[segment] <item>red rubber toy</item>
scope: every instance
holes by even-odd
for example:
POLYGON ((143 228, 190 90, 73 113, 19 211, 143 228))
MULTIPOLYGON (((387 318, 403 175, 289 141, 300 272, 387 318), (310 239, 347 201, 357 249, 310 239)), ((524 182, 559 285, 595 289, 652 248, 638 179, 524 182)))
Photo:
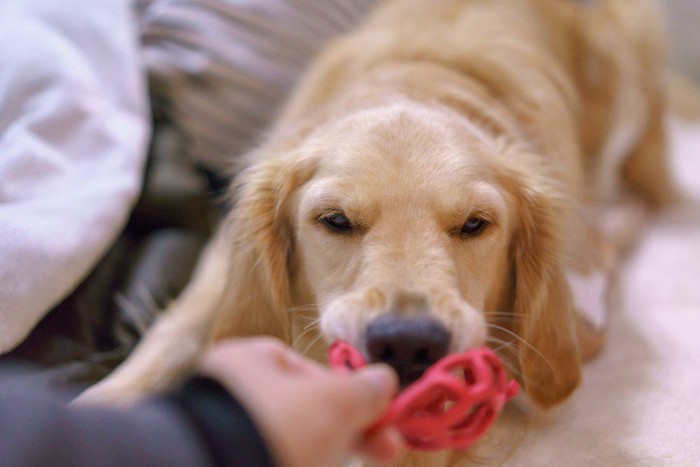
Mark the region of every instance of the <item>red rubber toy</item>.
MULTIPOLYGON (((507 402, 519 392, 519 385, 515 380, 508 381, 499 358, 489 348, 483 347, 460 354, 448 355, 433 365, 417 380, 397 395, 384 415, 368 432, 373 432, 389 425, 395 425, 403 436, 408 446, 414 449, 427 450, 453 449, 464 450, 476 442, 492 424, 507 402)), ((365 366, 366 362, 360 352, 348 343, 337 341, 329 347, 329 364, 335 369, 349 371, 365 366)))

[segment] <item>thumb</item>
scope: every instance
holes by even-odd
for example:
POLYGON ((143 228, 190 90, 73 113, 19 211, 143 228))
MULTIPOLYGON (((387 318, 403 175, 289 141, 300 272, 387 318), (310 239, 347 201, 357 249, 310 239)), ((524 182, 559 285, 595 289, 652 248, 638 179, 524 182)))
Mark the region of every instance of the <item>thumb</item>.
POLYGON ((347 377, 339 378, 335 398, 341 412, 347 416, 344 423, 349 423, 358 428, 365 428, 380 417, 387 408, 391 400, 398 390, 398 379, 396 374, 389 366, 380 364, 365 367, 347 377))

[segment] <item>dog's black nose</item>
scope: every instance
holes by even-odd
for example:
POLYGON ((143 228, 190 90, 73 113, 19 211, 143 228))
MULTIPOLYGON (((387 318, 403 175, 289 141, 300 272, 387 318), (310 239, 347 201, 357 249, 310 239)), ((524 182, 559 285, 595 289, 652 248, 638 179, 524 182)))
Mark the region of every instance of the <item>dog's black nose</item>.
POLYGON ((447 354, 450 342, 450 334, 441 323, 433 319, 425 317, 406 318, 393 315, 384 315, 370 324, 366 331, 367 350, 372 363, 380 362, 388 364, 394 368, 398 374, 402 388, 406 386, 420 377, 427 368, 447 354))

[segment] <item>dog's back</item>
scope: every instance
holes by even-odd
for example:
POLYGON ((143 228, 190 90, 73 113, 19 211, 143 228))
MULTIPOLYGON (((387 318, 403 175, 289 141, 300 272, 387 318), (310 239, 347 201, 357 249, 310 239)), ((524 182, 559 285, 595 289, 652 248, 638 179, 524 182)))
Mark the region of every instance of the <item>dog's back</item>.
MULTIPOLYGON (((614 197, 619 184, 611 175, 620 171, 624 159, 657 121, 665 106, 663 87, 664 37, 656 2, 649 0, 595 0, 591 1, 557 0, 391 0, 381 5, 356 32, 331 44, 312 66, 310 72, 282 115, 277 127, 308 121, 311 127, 341 106, 364 105, 362 98, 373 99, 358 89, 367 81, 375 93, 383 84, 386 92, 403 86, 402 92, 431 95, 431 99, 460 100, 448 85, 443 90, 429 73, 409 69, 409 65, 430 65, 467 77, 482 88, 469 90, 483 93, 492 107, 503 106, 515 114, 517 124, 537 146, 538 153, 560 165, 559 175, 570 177, 567 186, 591 185, 605 200, 614 197), (400 64, 407 65, 405 76, 385 71, 400 64), (579 173, 582 165, 587 174, 579 173)), ((662 203, 670 197, 671 188, 665 184, 648 183, 647 174, 651 166, 664 177, 665 168, 657 163, 642 163, 638 169, 627 170, 629 180, 654 203, 662 203)))

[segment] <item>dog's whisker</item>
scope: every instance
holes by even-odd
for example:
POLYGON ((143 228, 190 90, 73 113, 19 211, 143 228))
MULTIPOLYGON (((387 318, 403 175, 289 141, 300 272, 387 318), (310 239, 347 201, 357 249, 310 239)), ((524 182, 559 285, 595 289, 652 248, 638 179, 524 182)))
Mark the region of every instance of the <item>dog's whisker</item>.
POLYGON ((296 322, 306 323, 317 320, 321 320, 320 319, 317 315, 311 316, 303 314, 299 314, 294 316, 294 320, 296 324, 296 322))
MULTIPOLYGON (((519 369, 511 364, 511 360, 509 358, 505 358, 501 357, 501 362, 505 368, 507 368, 514 375, 522 379, 524 378, 522 374, 519 369)), ((493 342, 501 343, 501 347, 493 349, 495 353, 504 348, 512 349, 512 347, 507 347, 516 342, 515 340, 509 341, 505 341, 498 339, 493 339, 493 342)))
POLYGON ((515 340, 508 341, 489 337, 486 342, 496 344, 492 350, 502 356, 508 355, 517 356, 517 348, 512 345, 518 341, 515 340))
MULTIPOLYGON (((490 334, 488 334, 486 338, 487 343, 493 343, 501 345, 503 345, 507 343, 510 344, 515 343, 518 341, 515 339, 509 341, 499 338, 490 334)), ((517 351, 511 346, 504 346, 505 349, 506 347, 510 350, 515 353, 517 351)), ((495 325, 493 325, 493 327, 498 327, 495 325)))
POLYGON ((308 311, 315 311, 319 308, 317 304, 304 304, 306 305, 301 305, 293 307, 287 308, 285 311, 289 313, 294 313, 308 311))
POLYGON ((305 348, 302 353, 303 354, 307 354, 307 353, 311 347, 312 347, 322 339, 322 335, 320 334, 318 334, 305 348))
POLYGON ((316 315, 312 316, 305 315, 303 314, 299 314, 294 317, 295 322, 300 324, 305 329, 311 325, 318 324, 321 322, 320 317, 316 315))
POLYGON ((546 389, 545 385, 534 383, 528 378, 518 369, 505 359, 502 362, 503 366, 507 368, 512 374, 522 381, 525 386, 535 389, 540 390, 546 389))
POLYGON ((302 329, 305 330, 306 330, 315 326, 318 326, 320 323, 320 319, 316 318, 317 319, 312 319, 311 322, 308 323, 304 325, 302 329))
POLYGON ((529 386, 534 387, 537 385, 533 385, 528 382, 527 379, 518 368, 513 365, 507 360, 504 359, 502 362, 503 366, 509 370, 513 375, 522 381, 529 386))
POLYGON ((311 324, 304 327, 301 333, 297 336, 295 338, 292 344, 292 347, 295 347, 299 342, 305 336, 318 327, 318 323, 311 323, 311 324))
POLYGON ((504 344, 515 342, 517 341, 513 340, 509 341, 493 336, 489 335, 486 339, 487 343, 504 344))
POLYGON ((289 311, 294 311, 308 309, 316 309, 318 308, 318 304, 312 303, 308 304, 300 305, 288 308, 289 311))
MULTIPOLYGON (((544 389, 542 385, 531 383, 527 377, 515 366, 511 363, 509 358, 501 358, 501 361, 504 367, 508 369, 512 374, 520 379, 525 384, 530 387, 538 389, 544 389)), ((487 336, 487 342, 492 342, 501 345, 493 349, 495 353, 503 350, 507 350, 512 354, 517 355, 517 349, 512 345, 518 342, 518 339, 514 339, 509 341, 502 340, 492 336, 487 336)))
POLYGON ((298 320, 300 325, 304 325, 305 326, 309 323, 310 323, 314 322, 317 318, 316 317, 306 316, 296 316, 298 317, 294 318, 298 320))
POLYGON ((485 311, 484 310, 483 315, 488 316, 492 316, 513 317, 522 317, 526 314, 507 311, 485 311))
POLYGON ((510 341, 504 341, 499 339, 497 343, 501 344, 498 347, 494 348, 494 352, 498 352, 504 349, 511 348, 509 349, 513 350, 512 345, 516 342, 517 342, 515 339, 510 341))
POLYGON ((314 328, 313 326, 309 328, 305 328, 299 335, 295 337, 293 342, 292 343, 292 347, 296 346, 302 338, 315 329, 314 328))
POLYGON ((537 355, 545 361, 545 362, 550 368, 555 376, 555 378, 559 379, 559 374, 558 372, 550 360, 538 349, 521 337, 514 332, 506 328, 491 323, 487 323, 487 327, 488 326, 506 333, 525 345, 530 349, 537 355))

